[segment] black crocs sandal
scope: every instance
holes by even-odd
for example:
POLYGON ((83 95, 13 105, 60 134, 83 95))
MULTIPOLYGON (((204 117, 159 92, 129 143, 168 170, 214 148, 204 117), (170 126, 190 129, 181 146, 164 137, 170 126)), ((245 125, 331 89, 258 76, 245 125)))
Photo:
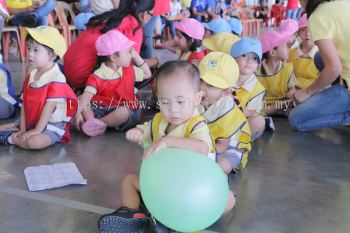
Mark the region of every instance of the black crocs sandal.
POLYGON ((164 225, 154 218, 152 218, 153 222, 153 227, 154 233, 174 233, 177 232, 173 230, 164 225))
POLYGON ((150 226, 150 218, 145 215, 142 211, 129 209, 129 208, 123 206, 119 208, 119 209, 112 213, 101 216, 98 221, 98 228, 101 233, 146 233, 150 226))

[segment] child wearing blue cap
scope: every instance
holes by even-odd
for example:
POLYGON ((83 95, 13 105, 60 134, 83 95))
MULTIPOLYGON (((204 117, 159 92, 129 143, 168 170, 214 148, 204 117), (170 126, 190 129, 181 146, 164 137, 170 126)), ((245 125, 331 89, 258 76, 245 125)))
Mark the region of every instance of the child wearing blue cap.
POLYGON ((231 33, 231 27, 228 22, 221 18, 218 18, 213 20, 208 23, 203 23, 205 30, 204 38, 208 38, 216 34, 223 32, 227 32, 231 33))
POLYGON ((238 18, 234 17, 231 18, 227 20, 227 21, 231 28, 231 32, 235 35, 239 36, 241 35, 243 31, 243 27, 242 23, 238 18))
POLYGON ((239 99, 241 106, 246 117, 247 117, 253 140, 258 138, 263 134, 265 127, 265 120, 264 116, 259 113, 263 108, 263 101, 266 94, 266 90, 262 84, 256 79, 255 73, 262 58, 262 47, 260 41, 254 38, 246 37, 234 43, 231 49, 231 54, 235 59, 239 67, 239 72, 240 72, 238 80, 236 83, 236 93, 239 99))

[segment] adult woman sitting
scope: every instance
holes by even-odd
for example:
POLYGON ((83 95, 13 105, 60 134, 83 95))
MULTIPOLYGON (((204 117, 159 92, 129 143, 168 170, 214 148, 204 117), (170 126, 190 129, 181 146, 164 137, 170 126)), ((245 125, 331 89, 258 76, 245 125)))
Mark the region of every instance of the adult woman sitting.
POLYGON ((300 131, 307 131, 314 130, 326 127, 342 125, 350 125, 350 45, 348 41, 350 37, 350 27, 347 25, 350 20, 350 1, 346 0, 303 0, 303 6, 306 12, 309 17, 308 24, 312 38, 318 47, 324 64, 324 67, 320 73, 318 78, 309 88, 298 90, 295 95, 296 102, 302 103, 292 110, 289 116, 289 120, 292 127, 300 131), (340 75, 340 84, 329 86, 340 75))

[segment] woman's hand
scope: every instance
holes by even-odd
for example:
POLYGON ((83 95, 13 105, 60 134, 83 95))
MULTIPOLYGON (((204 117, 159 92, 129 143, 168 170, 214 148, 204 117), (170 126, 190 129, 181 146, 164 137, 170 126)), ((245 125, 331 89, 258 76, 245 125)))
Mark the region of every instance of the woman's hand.
POLYGON ((297 90, 294 95, 294 97, 297 103, 301 103, 303 102, 312 96, 313 95, 309 93, 307 89, 299 89, 301 90, 297 90))

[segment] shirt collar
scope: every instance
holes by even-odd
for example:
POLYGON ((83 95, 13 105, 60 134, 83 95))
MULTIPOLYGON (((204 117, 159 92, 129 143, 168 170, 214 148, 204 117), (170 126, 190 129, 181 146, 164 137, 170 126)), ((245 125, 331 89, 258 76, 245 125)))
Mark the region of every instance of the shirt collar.
MULTIPOLYGON (((274 73, 272 73, 269 69, 267 65, 266 60, 264 60, 263 59, 262 64, 264 71, 265 69, 266 75, 271 76, 276 74, 274 73)), ((278 66, 278 70, 277 68, 278 72, 282 67, 283 66, 283 62, 281 60, 278 66)))
POLYGON ((254 73, 248 80, 247 80, 239 87, 236 89, 243 88, 249 92, 252 92, 256 84, 257 80, 256 76, 255 75, 254 73))
POLYGON ((116 70, 114 70, 109 67, 104 63, 102 63, 99 69, 95 71, 95 75, 96 73, 99 77, 107 79, 116 79, 122 77, 123 73, 123 71, 122 67, 120 67, 116 70))
POLYGON ((57 64, 53 64, 55 65, 50 69, 41 75, 39 80, 34 80, 35 76, 38 71, 38 69, 37 68, 33 69, 30 73, 28 84, 34 87, 40 87, 45 85, 51 82, 65 82, 65 80, 62 80, 62 79, 61 75, 56 75, 57 73, 61 73, 59 68, 57 64))
POLYGON ((301 47, 298 47, 297 49, 297 53, 299 57, 303 57, 314 58, 315 54, 318 52, 318 48, 315 44, 307 53, 304 53, 301 49, 301 47))

